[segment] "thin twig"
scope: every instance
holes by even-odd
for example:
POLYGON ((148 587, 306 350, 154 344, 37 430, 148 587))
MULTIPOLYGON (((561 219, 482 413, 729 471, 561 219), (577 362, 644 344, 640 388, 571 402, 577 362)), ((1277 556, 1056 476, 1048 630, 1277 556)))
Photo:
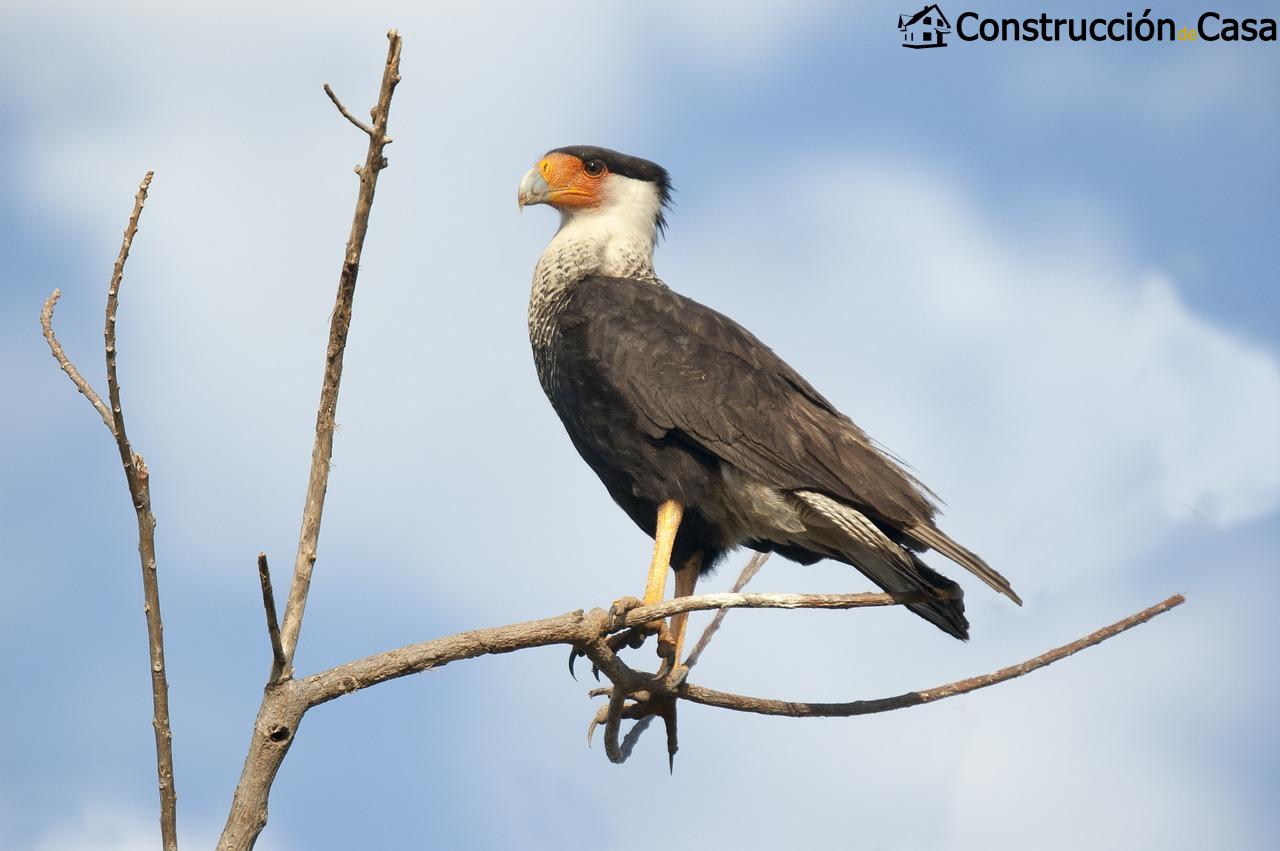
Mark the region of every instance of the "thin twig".
POLYGON ((358 119, 343 105, 334 92, 330 85, 326 82, 323 87, 325 92, 342 115, 355 126, 373 138, 376 131, 371 127, 358 119))
POLYGON ((788 717, 846 717, 891 711, 933 702, 984 688, 1025 675, 1118 635, 1182 604, 1186 599, 1179 594, 1071 643, 1056 648, 1027 661, 986 674, 927 689, 886 698, 838 703, 819 703, 788 701, 751 697, 723 692, 685 683, 677 689, 678 696, 691 702, 730 710, 788 717))
POLYGON ((258 569, 269 638, 272 650, 273 663, 268 683, 273 684, 279 681, 284 671, 285 663, 272 584, 266 554, 261 552, 258 556, 258 569))
MULTIPOLYGON (((316 433, 294 573, 283 618, 282 639, 285 662, 284 676, 291 676, 295 653, 315 562, 333 447, 335 420, 346 343, 351 322, 354 293, 378 177, 387 162, 383 155, 390 104, 396 85, 400 82, 399 66, 402 44, 399 34, 393 29, 388 34, 389 46, 372 128, 369 139, 365 164, 360 173, 359 191, 350 234, 346 247, 330 329, 322 387, 316 422, 316 433)), ((360 126, 346 111, 334 98, 344 115, 360 126)))
POLYGON ((716 593, 675 598, 654 605, 638 607, 628 611, 620 628, 634 628, 678 613, 718 609, 747 608, 809 609, 841 610, 845 609, 902 605, 932 599, 928 594, 866 592, 850 594, 737 593, 716 593))
POLYGON ((177 848, 176 831, 176 792, 173 773, 172 737, 170 724, 162 622, 158 584, 154 532, 156 521, 151 508, 148 468, 142 456, 133 450, 127 436, 117 372, 116 315, 124 268, 154 172, 148 171, 140 185, 109 286, 105 312, 104 335, 108 396, 117 444, 137 515, 140 553, 150 654, 153 697, 153 714, 161 804, 161 824, 164 851, 173 851, 177 848))
POLYGON ((137 518, 139 547, 149 648, 153 703, 153 718, 161 815, 162 846, 167 851, 176 851, 176 800, 162 622, 157 575, 154 530, 156 521, 151 509, 148 469, 142 456, 133 450, 127 436, 116 366, 116 316, 120 288, 124 270, 153 175, 149 170, 139 186, 109 283, 105 313, 104 339, 109 407, 97 394, 65 355, 52 330, 52 315, 61 290, 55 290, 45 304, 41 316, 45 337, 55 358, 77 388, 97 410, 116 442, 137 518))
MULTIPOLYGON (((688 668, 692 669, 697 663, 711 640, 717 632, 728 612, 728 608, 720 608, 706 628, 693 649, 688 655, 685 663, 688 668)), ((769 553, 754 553, 742 570, 732 589, 732 593, 739 593, 757 574, 769 557, 769 553)))
POLYGON ((41 314, 41 324, 44 335, 52 354, 78 390, 82 393, 98 412, 107 428, 114 437, 115 429, 110 410, 97 393, 69 359, 57 339, 52 326, 52 318, 57 302, 61 296, 61 290, 56 288, 45 302, 41 314))

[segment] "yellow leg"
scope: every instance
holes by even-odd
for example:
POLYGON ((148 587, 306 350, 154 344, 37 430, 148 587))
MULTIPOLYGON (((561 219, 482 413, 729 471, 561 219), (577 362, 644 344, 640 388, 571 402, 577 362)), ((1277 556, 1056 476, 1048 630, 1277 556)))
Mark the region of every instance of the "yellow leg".
POLYGON ((659 506, 656 525, 654 549, 643 599, 644 605, 653 605, 664 600, 666 579, 675 538, 683 513, 683 505, 673 500, 668 500, 659 506))
MULTIPOLYGON (((676 572, 676 580, 675 597, 689 596, 693 594, 702 565, 703 556, 702 552, 697 552, 686 561, 676 572)), ((674 659, 677 665, 682 663, 684 642, 689 612, 672 615, 671 624, 674 635, 675 650, 674 659)))

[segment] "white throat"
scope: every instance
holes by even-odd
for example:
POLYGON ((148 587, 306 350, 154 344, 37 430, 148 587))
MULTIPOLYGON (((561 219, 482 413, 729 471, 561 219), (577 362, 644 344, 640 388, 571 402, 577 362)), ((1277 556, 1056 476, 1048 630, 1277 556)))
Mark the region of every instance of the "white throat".
POLYGON ((598 206, 562 211, 560 227, 540 258, 534 281, 534 288, 564 286, 589 275, 655 279, 653 257, 657 233, 656 223, 661 209, 661 199, 657 187, 648 182, 611 174, 607 179, 603 201, 598 206))

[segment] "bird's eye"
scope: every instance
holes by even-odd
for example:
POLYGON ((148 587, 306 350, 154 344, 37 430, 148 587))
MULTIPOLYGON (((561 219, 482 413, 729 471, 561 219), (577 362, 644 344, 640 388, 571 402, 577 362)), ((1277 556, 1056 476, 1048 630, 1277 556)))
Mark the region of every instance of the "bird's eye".
POLYGON ((586 174, 593 177, 597 177, 601 175, 605 172, 605 164, 600 160, 596 159, 588 160, 584 163, 584 170, 586 174))

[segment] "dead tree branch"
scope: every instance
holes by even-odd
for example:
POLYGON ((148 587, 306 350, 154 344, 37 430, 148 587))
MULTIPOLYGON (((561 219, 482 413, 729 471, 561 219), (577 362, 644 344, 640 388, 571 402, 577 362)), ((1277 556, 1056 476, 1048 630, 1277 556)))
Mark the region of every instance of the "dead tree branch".
MULTIPOLYGON (((591 695, 609 697, 609 704, 601 709, 592 725, 605 723, 605 752, 614 763, 624 761, 628 753, 617 741, 618 726, 614 722, 623 718, 643 718, 662 714, 669 699, 675 698, 727 710, 796 718, 813 717, 848 717, 898 710, 960 695, 1019 677, 1114 637, 1182 604, 1186 599, 1179 594, 1070 643, 1023 662, 994 672, 957 681, 933 688, 885 698, 837 703, 819 703, 757 698, 717 691, 685 682, 671 680, 629 671, 625 676, 615 679, 612 672, 606 672, 615 685, 591 691, 591 695), (620 693, 635 703, 625 704, 618 700, 620 693)), ((588 657, 602 650, 598 642, 586 649, 588 657)))
MULTIPOLYGON (((720 609, 715 614, 692 650, 688 655, 685 664, 691 669, 696 665, 712 639, 720 628, 727 613, 727 609, 720 609)), ((733 594, 740 592, 757 574, 769 557, 769 553, 754 553, 743 568, 732 589, 733 594)))
POLYGON ((273 663, 268 682, 273 684, 282 678, 285 666, 285 659, 282 646, 273 589, 266 554, 261 552, 258 557, 258 569, 269 638, 272 650, 273 663))
POLYGON ((154 530, 156 521, 151 509, 148 468, 142 456, 133 450, 127 436, 117 372, 116 315, 123 273, 146 199, 153 174, 149 170, 140 184, 109 283, 105 314, 104 338, 109 407, 102 400, 66 356, 52 331, 53 310, 61 293, 56 289, 46 301, 41 316, 44 335, 55 358, 77 388, 97 410, 116 442, 136 515, 148 637, 153 701, 153 719, 161 813, 162 844, 165 851, 176 851, 176 800, 162 622, 157 574, 154 530))
POLYGON ((115 427, 111 412, 99 395, 68 358, 57 338, 52 327, 52 318, 57 302, 61 296, 61 289, 55 289, 45 303, 41 313, 41 322, 43 333, 53 356, 75 386, 98 412, 110 433, 115 436, 115 427))
POLYGON ((1019 677, 1046 666, 1114 637, 1182 604, 1186 599, 1179 594, 1077 640, 1020 663, 994 672, 892 697, 839 703, 816 703, 775 700, 743 696, 713 690, 686 683, 677 690, 677 696, 688 701, 714 707, 737 711, 788 717, 847 717, 885 712, 933 702, 984 688, 1019 677))
POLYGON ((301 693, 292 678, 296 650, 318 548, 318 542, 332 454, 336 412, 346 344, 352 318, 354 293, 378 178, 387 161, 383 152, 390 139, 386 134, 392 97, 400 78, 401 37, 394 28, 387 33, 389 43, 377 104, 371 111, 372 128, 355 119, 326 84, 324 89, 341 114, 369 136, 365 164, 358 168, 359 187, 352 225, 345 251, 331 323, 310 470, 294 572, 280 632, 280 650, 259 711, 246 760, 218 849, 250 849, 266 822, 269 790, 306 706, 298 699, 301 693))
POLYGON ((350 234, 346 247, 330 329, 311 465, 299 542, 292 583, 285 610, 281 636, 285 662, 285 675, 290 676, 317 553, 319 535, 332 453, 336 411, 346 343, 351 322, 354 293, 378 177, 388 163, 382 152, 390 140, 386 134, 392 96, 400 78, 399 68, 402 40, 395 29, 388 32, 389 46, 377 104, 372 110, 373 128, 356 120, 340 103, 326 84, 325 89, 341 113, 369 135, 365 165, 359 170, 360 186, 350 234))
POLYGON ((838 610, 871 607, 881 607, 928 601, 926 594, 864 592, 851 594, 740 593, 716 593, 676 598, 650 606, 637 607, 626 613, 623 627, 637 627, 684 612, 741 608, 812 609, 838 610))
POLYGON ((372 138, 376 138, 376 131, 371 127, 354 116, 342 103, 338 98, 329 84, 325 83, 323 87, 325 92, 335 106, 344 117, 352 124, 372 138))

